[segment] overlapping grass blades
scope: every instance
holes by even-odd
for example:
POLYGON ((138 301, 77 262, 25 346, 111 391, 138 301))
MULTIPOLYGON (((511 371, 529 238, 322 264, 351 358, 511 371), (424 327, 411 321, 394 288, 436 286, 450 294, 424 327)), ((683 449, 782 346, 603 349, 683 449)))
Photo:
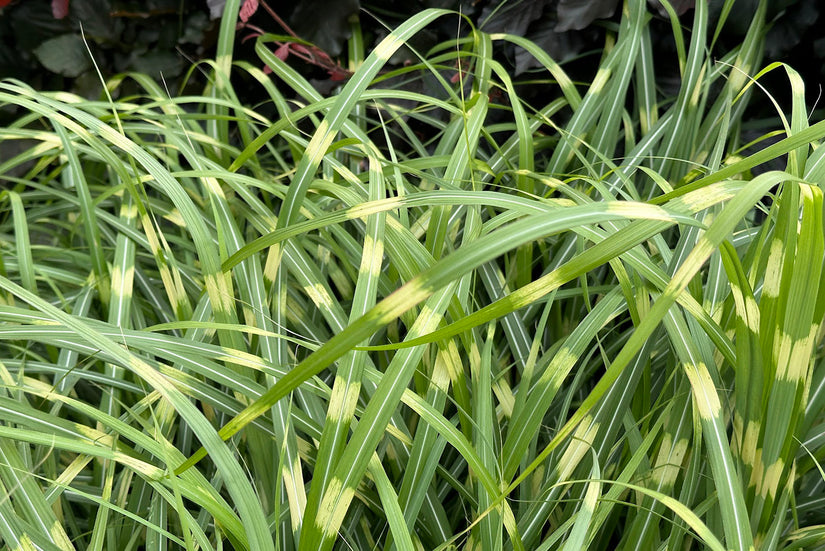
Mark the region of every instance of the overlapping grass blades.
POLYGON ((0 82, 0 102, 21 109, 22 117, 0 130, 0 144, 27 139, 21 154, 0 161, 0 421, 0 540, 7 549, 641 549, 825 549, 821 494, 825 488, 825 376, 821 363, 824 296, 822 194, 825 122, 808 123, 803 82, 785 66, 793 99, 789 120, 777 111, 784 139, 743 159, 738 130, 750 101, 767 97, 755 87, 765 30, 763 1, 741 45, 714 62, 716 29, 700 1, 689 33, 673 20, 683 84, 676 98, 657 97, 647 4, 629 2, 590 85, 576 85, 561 65, 521 38, 473 31, 469 37, 421 55, 420 62, 386 74, 386 61, 414 34, 438 19, 461 17, 443 10, 424 11, 394 31, 366 57, 355 25, 350 79, 333 98, 322 98, 305 79, 268 50, 271 37, 260 37, 256 49, 271 73, 231 59, 238 0, 227 2, 212 84, 203 96, 171 97, 146 75, 121 75, 108 84, 115 95, 126 78, 143 88, 143 95, 96 102, 61 93, 39 93, 18 82, 0 82), (496 57, 510 44, 529 50, 546 68, 547 104, 528 105, 496 57), (231 76, 245 72, 262 87, 272 103, 251 110, 238 101, 231 76), (437 97, 391 85, 392 78, 433 78, 442 88, 437 97), (751 169, 787 154, 786 169, 753 176, 751 169))

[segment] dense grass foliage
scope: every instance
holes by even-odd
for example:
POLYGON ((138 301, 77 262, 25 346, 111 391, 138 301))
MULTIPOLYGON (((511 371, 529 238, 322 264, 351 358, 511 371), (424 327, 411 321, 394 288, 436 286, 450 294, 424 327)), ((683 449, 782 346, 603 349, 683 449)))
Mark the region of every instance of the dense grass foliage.
POLYGON ((605 43, 597 73, 589 84, 576 82, 544 52, 515 35, 475 33, 421 54, 420 62, 386 74, 385 61, 429 23, 461 15, 441 10, 423 11, 396 29, 367 56, 355 32, 348 55, 354 75, 328 99, 271 52, 272 36, 261 36, 256 48, 271 72, 231 59, 239 0, 227 3, 217 60, 206 65, 212 84, 202 95, 174 97, 144 74, 126 74, 107 83, 111 92, 127 81, 145 90, 140 96, 90 101, 65 93, 38 93, 19 81, 0 81, 0 104, 25 109, 26 115, 0 130, 0 148, 17 148, 0 163, 0 536, 3 549, 94 550, 482 549, 486 550, 825 549, 825 371, 822 360, 825 147, 825 122, 809 121, 803 82, 790 66, 764 65, 765 1, 738 49, 718 54, 705 3, 698 2, 689 31, 672 21, 682 85, 672 98, 657 85, 646 2, 627 1, 620 25, 605 43), (749 105, 773 101, 758 85, 768 70, 785 74, 793 104, 776 107, 776 127, 761 132, 773 145, 742 143, 749 105), (528 105, 496 58, 507 43, 530 52, 545 69, 529 77, 547 89, 545 104, 528 105), (260 106, 241 106, 232 87, 234 73, 257 81, 272 101, 260 106), (433 93, 411 92, 402 82, 426 78, 433 93))

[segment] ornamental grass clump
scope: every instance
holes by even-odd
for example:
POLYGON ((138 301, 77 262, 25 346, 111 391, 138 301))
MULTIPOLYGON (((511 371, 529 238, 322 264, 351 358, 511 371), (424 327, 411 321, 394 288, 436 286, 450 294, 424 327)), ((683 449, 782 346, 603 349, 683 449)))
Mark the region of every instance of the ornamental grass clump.
POLYGON ((518 36, 474 32, 420 56, 420 62, 385 73, 386 60, 429 23, 461 14, 430 9, 410 18, 365 56, 355 31, 350 52, 353 73, 334 96, 324 97, 271 50, 277 35, 258 36, 256 50, 267 69, 231 59, 239 0, 227 1, 216 61, 202 64, 212 82, 201 96, 174 96, 146 74, 125 74, 109 80, 99 102, 0 81, 0 102, 24 114, 0 130, 0 144, 25 144, 0 163, 0 487, 0 540, 6 549, 74 550, 561 549, 825 549, 825 382, 822 351, 824 123, 810 121, 801 78, 790 66, 763 63, 764 1, 739 47, 719 53, 706 4, 698 1, 689 32, 672 20, 682 87, 669 98, 657 86, 646 2, 628 2, 590 83, 579 83, 543 51, 518 36), (789 113, 776 106, 775 143, 747 155, 740 135, 750 105, 773 99, 758 84, 769 70, 785 74, 792 99, 789 113), (546 104, 528 104, 497 56, 510 46, 526 50, 542 65, 546 104), (270 100, 264 105, 243 105, 232 85, 237 74, 258 83, 270 100), (424 78, 439 82, 438 93, 426 94, 402 84, 424 78), (136 97, 118 93, 125 81, 143 90, 136 97), (758 171, 768 161, 781 161, 781 170, 758 171))

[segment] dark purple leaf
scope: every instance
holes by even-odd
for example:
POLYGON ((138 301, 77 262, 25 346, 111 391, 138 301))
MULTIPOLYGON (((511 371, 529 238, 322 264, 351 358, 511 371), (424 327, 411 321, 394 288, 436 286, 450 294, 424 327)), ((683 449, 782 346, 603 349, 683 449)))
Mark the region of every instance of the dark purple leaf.
POLYGON ((290 17, 290 23, 293 29, 299 37, 312 43, 332 56, 337 56, 342 52, 344 43, 350 36, 350 16, 357 14, 360 7, 360 0, 304 0, 298 2, 295 10, 290 17))
POLYGON ((480 16, 481 30, 490 33, 506 33, 524 37, 529 25, 541 17, 550 0, 518 0, 514 2, 506 2, 503 6, 499 7, 498 3, 492 3, 484 7, 480 16))
MULTIPOLYGON (((787 56, 792 49, 801 44, 806 33, 812 28, 817 28, 822 8, 820 3, 803 1, 788 7, 784 15, 778 19, 768 33, 765 45, 767 59, 777 59, 787 56)), ((820 32, 813 36, 822 36, 821 30, 820 32)), ((809 46, 812 51, 820 51, 809 46)))
POLYGON ((72 14, 73 20, 82 23, 83 30, 87 37, 91 38, 96 41, 114 41, 118 40, 119 34, 122 30, 123 22, 112 18, 110 15, 112 8, 110 0, 72 0, 72 14))
POLYGON ((557 9, 558 18, 557 31, 580 30, 589 26, 594 20, 602 18, 607 18, 613 15, 619 2, 616 0, 560 0, 557 9))
MULTIPOLYGON (((570 59, 581 53, 587 41, 583 38, 583 32, 557 32, 552 25, 548 20, 547 25, 536 25, 537 31, 526 36, 545 51, 557 62, 561 63, 570 59)), ((533 68, 542 66, 530 53, 518 47, 515 54, 515 74, 518 75, 533 68)))
MULTIPOLYGON (((674 9, 677 15, 681 16, 682 15, 695 6, 695 0, 672 0, 669 2, 674 9)), ((661 0, 648 0, 648 5, 656 9, 661 16, 668 17, 667 12, 663 6, 661 0)))

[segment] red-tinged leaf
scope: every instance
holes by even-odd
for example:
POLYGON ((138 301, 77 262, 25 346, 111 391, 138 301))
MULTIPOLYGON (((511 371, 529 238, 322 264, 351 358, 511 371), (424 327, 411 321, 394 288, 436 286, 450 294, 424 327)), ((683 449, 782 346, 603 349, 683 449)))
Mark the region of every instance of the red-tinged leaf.
POLYGON ((249 20, 252 16, 257 11, 259 4, 258 0, 245 0, 240 9, 239 16, 240 20, 245 23, 249 20))
POLYGON ((342 81, 347 79, 351 74, 347 71, 337 67, 333 68, 328 70, 330 76, 330 80, 335 81, 342 81))
POLYGON ((310 55, 311 55, 311 53, 309 49, 304 46, 300 44, 294 43, 291 44, 291 49, 294 50, 297 54, 310 55))
POLYGON ((278 47, 274 52, 275 56, 285 62, 289 55, 290 43, 286 43, 278 47))
POLYGON ((69 11, 69 0, 52 0, 51 6, 52 10, 53 17, 56 19, 63 19, 68 15, 69 11))
POLYGON ((13 0, 0 0, 0 8, 2 8, 9 5, 12 1, 13 0))

